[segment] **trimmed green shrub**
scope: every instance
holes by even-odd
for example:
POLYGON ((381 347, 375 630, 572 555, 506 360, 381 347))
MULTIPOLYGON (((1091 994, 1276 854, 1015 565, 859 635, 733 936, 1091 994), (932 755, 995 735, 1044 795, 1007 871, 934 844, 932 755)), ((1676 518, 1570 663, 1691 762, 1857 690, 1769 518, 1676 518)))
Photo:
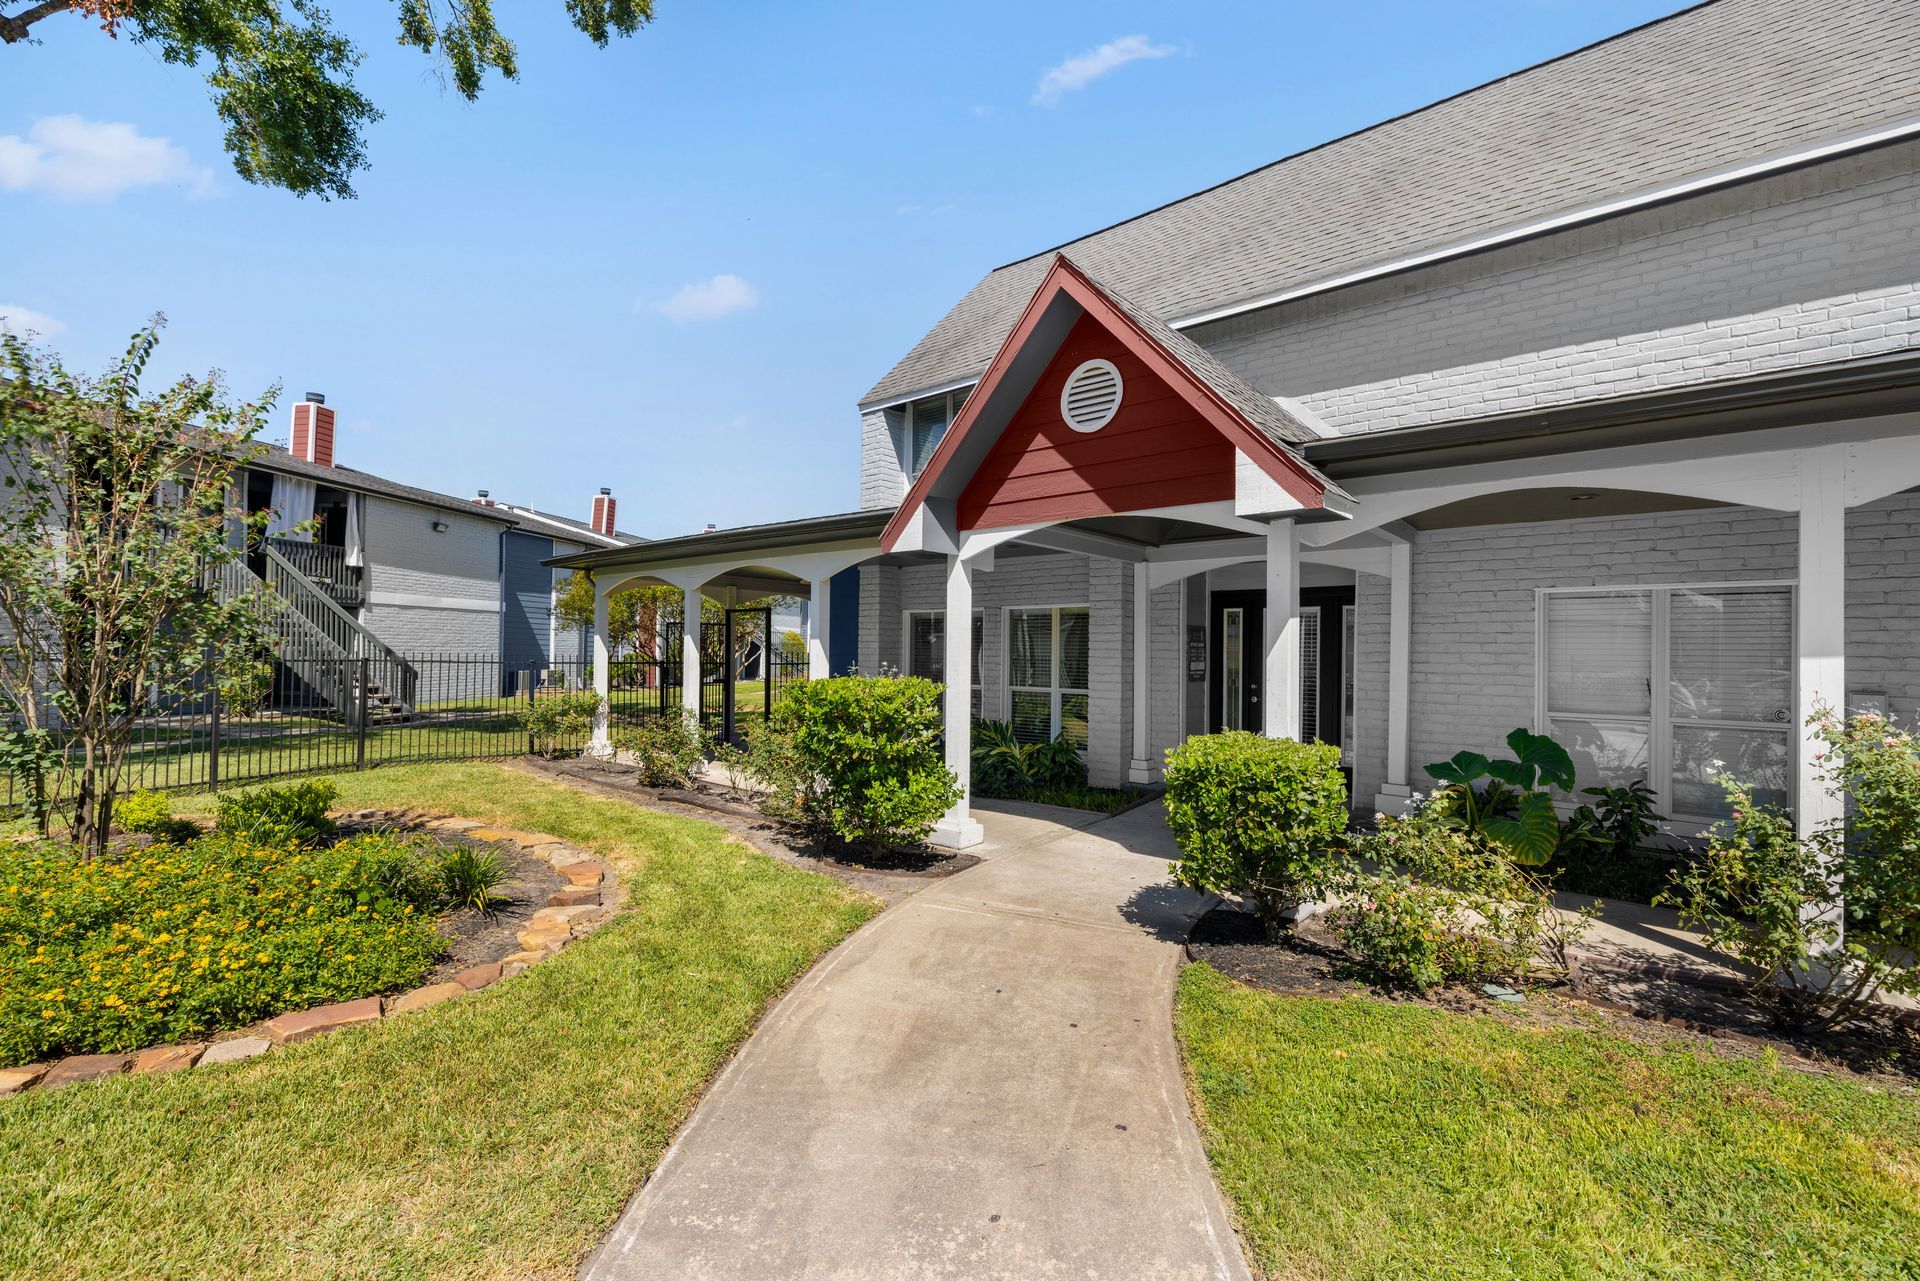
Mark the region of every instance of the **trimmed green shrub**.
POLYGON ((1306 744, 1237 731, 1191 738, 1168 753, 1165 774, 1167 820, 1183 856, 1171 869, 1179 884, 1241 899, 1258 915, 1272 935, 1284 929, 1283 913, 1321 893, 1338 867, 1348 818, 1347 795, 1338 746, 1306 744))
POLYGON ((642 782, 655 787, 686 788, 705 759, 705 740, 696 717, 682 708, 659 715, 649 717, 636 724, 618 726, 612 736, 616 749, 631 755, 642 782))
POLYGON ((942 744, 942 685, 919 677, 852 677, 810 681, 793 687, 773 712, 778 732, 788 738, 796 772, 811 782, 801 790, 812 817, 850 844, 868 846, 877 857, 891 847, 924 839, 941 817, 962 795, 953 773, 945 765, 942 744))
POLYGON ((590 691, 569 691, 562 688, 538 694, 533 698, 515 706, 514 714, 537 750, 549 756, 579 751, 592 731, 595 717, 601 706, 601 700, 597 693, 590 691))
POLYGON ((1844 720, 1823 708, 1809 722, 1828 747, 1820 771, 1829 794, 1844 798, 1847 812, 1801 841, 1789 815, 1755 804, 1749 789, 1730 777, 1720 779, 1730 804, 1730 818, 1715 828, 1704 851, 1659 900, 1678 907, 1683 924, 1704 930, 1706 944, 1752 969, 1751 991, 1793 1022, 1829 1028, 1859 1018, 1880 992, 1920 995, 1920 743, 1879 716, 1863 715, 1844 720))
POLYGON ((198 827, 189 821, 173 818, 170 799, 164 792, 141 790, 116 800, 113 811, 113 821, 125 831, 149 835, 158 840, 176 843, 192 840, 200 835, 198 827))
POLYGON ((334 835, 335 825, 326 813, 338 797, 338 787, 327 781, 310 781, 290 785, 260 788, 221 795, 216 802, 215 831, 223 835, 243 837, 261 844, 300 847, 315 845, 334 835))
POLYGON ((819 796, 819 780, 802 758, 791 728, 777 713, 772 720, 761 722, 749 722, 743 727, 748 744, 742 769, 763 789, 758 801, 761 809, 770 817, 807 826, 819 826, 824 809, 819 796))
POLYGON ((1569 950, 1586 931, 1598 907, 1567 916, 1554 909, 1551 877, 1529 869, 1509 847, 1459 823, 1453 798, 1441 793, 1404 816, 1382 816, 1378 832, 1353 842, 1354 867, 1335 884, 1343 902, 1327 914, 1327 925, 1366 968, 1386 980, 1425 990, 1449 981, 1475 982, 1497 977, 1524 980, 1566 973, 1569 950))
POLYGON ((218 833, 181 846, 158 844, 103 858, 81 859, 68 850, 0 843, 0 1065, 72 1053, 123 1052, 234 1028, 281 1012, 412 987, 430 970, 443 947, 431 917, 442 893, 436 858, 419 840, 369 834, 318 850, 218 833))

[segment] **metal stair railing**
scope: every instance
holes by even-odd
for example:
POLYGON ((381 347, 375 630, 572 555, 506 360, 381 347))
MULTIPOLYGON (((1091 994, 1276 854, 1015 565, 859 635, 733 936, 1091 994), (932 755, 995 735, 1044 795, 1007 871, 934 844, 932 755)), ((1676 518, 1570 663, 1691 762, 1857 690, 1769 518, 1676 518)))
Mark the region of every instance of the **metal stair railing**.
POLYGON ((263 606, 273 623, 275 657, 302 678, 323 699, 349 716, 357 705, 352 688, 351 655, 299 611, 283 594, 274 590, 239 560, 222 564, 217 571, 216 589, 223 599, 250 598, 263 606))
MULTIPOLYGON (((368 666, 401 715, 411 715, 416 703, 418 671, 365 627, 269 543, 263 542, 260 549, 264 556, 266 585, 348 659, 368 659, 368 666)), ((339 705, 350 714, 359 701, 354 699, 339 705)))

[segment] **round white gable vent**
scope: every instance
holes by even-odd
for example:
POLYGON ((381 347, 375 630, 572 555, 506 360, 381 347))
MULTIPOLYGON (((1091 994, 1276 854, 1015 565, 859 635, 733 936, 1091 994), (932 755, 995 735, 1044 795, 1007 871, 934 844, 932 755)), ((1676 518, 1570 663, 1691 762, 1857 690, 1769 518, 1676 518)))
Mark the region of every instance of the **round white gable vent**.
POLYGON ((1085 433, 1097 431, 1109 423, 1116 414, 1121 402, 1123 386, 1120 373, 1112 363, 1104 359, 1093 359, 1080 364, 1067 379, 1061 395, 1061 411, 1064 421, 1074 430, 1085 433))

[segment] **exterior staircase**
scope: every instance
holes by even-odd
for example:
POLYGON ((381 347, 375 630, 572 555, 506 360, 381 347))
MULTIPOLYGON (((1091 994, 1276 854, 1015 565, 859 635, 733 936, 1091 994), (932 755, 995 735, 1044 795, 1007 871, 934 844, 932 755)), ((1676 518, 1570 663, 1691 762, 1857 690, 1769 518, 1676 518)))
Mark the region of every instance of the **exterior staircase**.
POLYGON ((417 671, 271 545, 263 541, 256 551, 265 571, 257 575, 243 559, 221 566, 216 587, 223 599, 250 598, 266 619, 275 661, 298 677, 346 723, 359 725, 363 711, 368 725, 402 724, 416 718, 417 671))

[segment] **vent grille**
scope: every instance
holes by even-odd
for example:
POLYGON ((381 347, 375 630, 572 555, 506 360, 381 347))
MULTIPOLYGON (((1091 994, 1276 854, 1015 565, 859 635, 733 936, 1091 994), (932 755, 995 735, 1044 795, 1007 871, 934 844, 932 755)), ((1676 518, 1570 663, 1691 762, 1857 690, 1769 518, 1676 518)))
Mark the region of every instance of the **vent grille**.
POLYGON ((1108 424, 1114 417, 1121 403, 1122 381, 1119 371, 1111 362, 1103 359, 1085 361, 1076 368, 1067 380, 1061 395, 1061 414, 1068 426, 1079 432, 1094 432, 1108 424))

